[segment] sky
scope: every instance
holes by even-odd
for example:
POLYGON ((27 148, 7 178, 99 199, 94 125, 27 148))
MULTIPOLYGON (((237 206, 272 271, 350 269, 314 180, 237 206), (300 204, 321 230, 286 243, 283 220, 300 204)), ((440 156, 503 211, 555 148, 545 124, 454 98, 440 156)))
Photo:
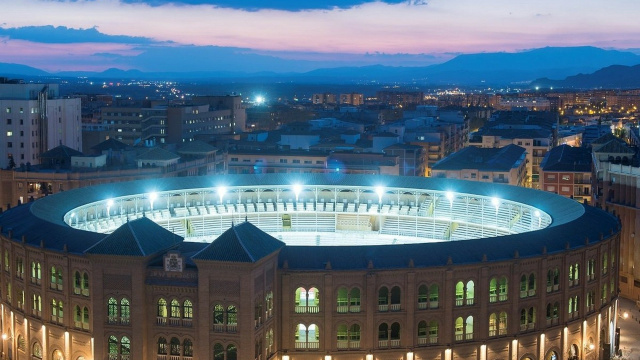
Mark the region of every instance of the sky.
POLYGON ((443 62, 460 54, 488 52, 513 52, 549 46, 594 46, 609 49, 640 49, 640 24, 637 20, 640 4, 638 0, 444 0, 392 0, 380 1, 358 0, 174 0, 0 0, 0 62, 22 64, 53 72, 75 70, 100 71, 110 68, 133 69, 149 72, 173 70, 180 71, 301 72, 324 67, 377 65, 424 66, 443 62))

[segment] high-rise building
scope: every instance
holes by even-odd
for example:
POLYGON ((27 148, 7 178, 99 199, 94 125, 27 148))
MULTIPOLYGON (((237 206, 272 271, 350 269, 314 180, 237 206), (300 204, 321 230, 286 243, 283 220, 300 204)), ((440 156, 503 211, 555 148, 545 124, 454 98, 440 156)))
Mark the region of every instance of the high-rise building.
POLYGON ((81 121, 81 100, 77 98, 64 98, 60 96, 58 84, 25 84, 18 81, 12 81, 5 78, 0 78, 0 135, 2 139, 0 143, 0 167, 5 168, 27 163, 34 164, 39 164, 39 155, 59 145, 64 145, 77 150, 82 150, 81 121))

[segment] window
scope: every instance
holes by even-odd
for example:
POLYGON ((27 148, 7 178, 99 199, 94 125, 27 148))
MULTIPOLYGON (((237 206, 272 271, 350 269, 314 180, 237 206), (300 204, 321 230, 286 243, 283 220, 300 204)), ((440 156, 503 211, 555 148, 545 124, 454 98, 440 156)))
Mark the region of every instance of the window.
POLYGON ((180 318, 181 316, 181 311, 179 302, 175 299, 173 299, 170 306, 171 316, 173 318, 180 318))
POLYGON ((161 325, 166 325, 166 319, 168 315, 167 307, 167 303, 165 299, 161 298, 157 301, 157 310, 158 324, 161 325))
POLYGON ((120 322, 121 324, 126 325, 130 324, 130 301, 126 298, 122 298, 120 302, 120 322))
POLYGON ((31 282, 34 283, 40 284, 41 280, 41 266, 39 262, 31 262, 31 282))
POLYGON ((34 293, 33 295, 32 293, 32 314, 37 317, 41 317, 42 305, 42 299, 40 295, 34 293))
POLYGON ((63 288, 63 275, 62 270, 61 268, 51 267, 51 271, 50 286, 51 289, 60 290, 64 289, 63 288))
POLYGON ((301 287, 296 289, 295 296, 295 313, 317 313, 319 310, 319 304, 320 302, 318 289, 314 287, 310 288, 308 291, 301 287))
POLYGON ((25 278, 24 277, 24 264, 23 259, 19 257, 19 258, 16 259, 16 276, 21 279, 25 278))
POLYGON ((167 353, 167 343, 165 338, 164 337, 160 337, 157 342, 157 354, 160 355, 166 355, 167 353))
POLYGON ((570 175, 562 175, 561 179, 563 180, 561 181, 569 181, 570 179, 570 175))
POLYGON ((313 324, 309 325, 308 327, 303 324, 298 324, 296 328, 295 335, 295 349, 319 349, 319 340, 320 334, 317 325, 313 324))
POLYGON ((186 319, 192 319, 193 317, 193 305, 191 301, 189 300, 185 300, 183 304, 183 311, 184 309, 183 317, 186 319))
POLYGON ((11 131, 7 131, 6 135, 8 136, 6 137, 10 137, 13 136, 13 132, 11 131))
POLYGON ((64 317, 63 308, 63 301, 56 301, 56 299, 52 299, 51 304, 51 320, 52 322, 62 324, 63 322, 64 317))
POLYGON ((32 357, 36 359, 42 359, 42 349, 41 345, 37 342, 35 342, 32 347, 32 357))
POLYGON ((526 273, 521 276, 520 287, 520 297, 523 298, 531 296, 535 296, 536 291, 536 282, 535 275, 536 274, 532 273, 527 277, 526 273))
POLYGON ((112 324, 116 324, 118 320, 118 303, 116 299, 112 297, 108 299, 107 319, 108 323, 112 324))

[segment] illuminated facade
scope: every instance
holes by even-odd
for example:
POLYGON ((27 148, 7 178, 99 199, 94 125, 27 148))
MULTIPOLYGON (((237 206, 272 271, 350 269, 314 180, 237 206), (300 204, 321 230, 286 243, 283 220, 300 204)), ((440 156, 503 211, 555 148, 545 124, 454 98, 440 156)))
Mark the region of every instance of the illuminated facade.
POLYGON ((513 360, 600 359, 611 350, 616 323, 619 222, 605 212, 550 193, 508 186, 440 179, 332 174, 271 174, 263 175, 176 178, 103 185, 63 192, 0 214, 1 237, 2 351, 15 359, 105 359, 112 360, 155 359, 160 360, 309 359, 508 359, 513 360))

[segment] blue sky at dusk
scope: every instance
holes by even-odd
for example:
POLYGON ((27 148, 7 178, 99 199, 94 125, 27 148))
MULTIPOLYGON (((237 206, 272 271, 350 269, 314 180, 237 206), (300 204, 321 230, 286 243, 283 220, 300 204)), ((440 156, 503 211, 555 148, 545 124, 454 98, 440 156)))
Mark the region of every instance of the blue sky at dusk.
POLYGON ((171 68, 183 71, 306 71, 322 67, 374 65, 421 66, 444 62, 458 54, 486 52, 512 52, 548 46, 594 46, 609 49, 640 49, 640 27, 635 17, 640 11, 640 2, 636 0, 621 0, 605 3, 600 0, 542 0, 536 1, 488 0, 334 1, 184 0, 180 1, 140 0, 0 0, 0 62, 25 64, 49 71, 78 70, 100 71, 112 67, 150 71, 166 71, 171 68))

